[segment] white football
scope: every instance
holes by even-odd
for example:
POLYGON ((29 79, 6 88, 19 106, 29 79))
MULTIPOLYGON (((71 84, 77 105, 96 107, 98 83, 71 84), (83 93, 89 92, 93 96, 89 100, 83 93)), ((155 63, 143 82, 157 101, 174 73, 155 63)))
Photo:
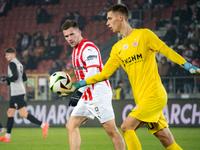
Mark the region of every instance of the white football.
POLYGON ((56 72, 51 75, 49 79, 50 83, 49 82, 49 87, 51 90, 53 92, 57 94, 60 94, 69 89, 71 89, 72 85, 72 81, 70 76, 66 73, 61 71, 57 72, 56 72))

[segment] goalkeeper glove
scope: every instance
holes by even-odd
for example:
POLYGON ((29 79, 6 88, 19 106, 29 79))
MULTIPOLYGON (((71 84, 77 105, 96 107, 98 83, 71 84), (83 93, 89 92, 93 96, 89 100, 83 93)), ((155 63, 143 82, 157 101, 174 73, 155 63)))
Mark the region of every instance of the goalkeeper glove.
POLYGON ((183 67, 187 70, 192 74, 195 75, 200 76, 200 69, 187 62, 183 64, 183 67))
POLYGON ((4 76, 1 78, 2 83, 3 82, 7 81, 6 77, 7 78, 8 77, 4 76))
POLYGON ((64 93, 59 94, 59 97, 66 97, 70 94, 67 94, 63 92, 64 93))
POLYGON ((81 98, 83 93, 81 93, 81 92, 77 90, 77 91, 72 94, 70 98, 70 101, 68 106, 73 106, 74 108, 77 104, 80 98, 81 98))
POLYGON ((64 97, 68 96, 76 91, 80 88, 87 85, 88 84, 84 81, 86 80, 80 80, 82 81, 72 83, 72 85, 71 89, 69 89, 59 95, 60 97, 64 97))

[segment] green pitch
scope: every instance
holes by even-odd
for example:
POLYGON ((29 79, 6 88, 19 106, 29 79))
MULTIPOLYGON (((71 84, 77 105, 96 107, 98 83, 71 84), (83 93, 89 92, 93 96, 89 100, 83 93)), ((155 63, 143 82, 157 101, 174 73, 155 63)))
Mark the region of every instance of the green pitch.
MULTIPOLYGON (((39 128, 13 128, 11 142, 9 143, 0 142, 0 150, 13 150, 11 149, 18 150, 60 150, 64 149, 69 150, 68 140, 67 136, 67 132, 64 127, 56 128, 50 127, 47 137, 43 138, 42 134, 42 130, 39 128)), ((89 128, 81 127, 80 131, 82 139, 82 143, 81 150, 114 150, 112 143, 109 137, 106 133, 103 128, 89 128)), ((174 136, 177 143, 185 150, 200 150, 199 138, 200 140, 200 132, 198 128, 170 128, 174 136)), ((165 150, 165 148, 163 147, 155 136, 151 135, 147 128, 141 128, 136 132, 140 140, 143 150, 165 150)))

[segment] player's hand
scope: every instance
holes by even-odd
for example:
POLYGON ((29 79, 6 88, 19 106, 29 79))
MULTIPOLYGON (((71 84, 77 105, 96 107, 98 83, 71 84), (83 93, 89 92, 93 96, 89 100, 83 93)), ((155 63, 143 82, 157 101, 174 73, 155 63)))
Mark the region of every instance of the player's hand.
POLYGON ((66 94, 70 95, 71 94, 78 90, 80 87, 80 85, 76 82, 74 83, 72 83, 72 85, 71 89, 66 90, 65 93, 66 94))
POLYGON ((80 80, 82 81, 72 83, 72 85, 71 89, 65 90, 66 91, 62 93, 58 96, 62 97, 66 97, 70 95, 76 91, 81 87, 85 86, 88 84, 84 81, 86 80, 80 80))
POLYGON ((6 78, 8 77, 4 76, 1 78, 2 83, 3 82, 7 81, 6 78))
POLYGON ((62 93, 58 95, 60 96, 58 97, 66 97, 70 94, 62 93))
POLYGON ((78 83, 76 82, 74 83, 72 83, 72 85, 71 89, 66 90, 62 93, 58 95, 61 97, 66 97, 70 95, 76 91, 80 88, 78 83))
POLYGON ((200 68, 198 68, 187 62, 183 64, 184 68, 190 72, 191 74, 195 75, 200 76, 200 68))
POLYGON ((72 94, 70 98, 70 101, 68 106, 73 106, 74 108, 77 104, 83 93, 81 93, 81 92, 77 90, 77 91, 72 94))

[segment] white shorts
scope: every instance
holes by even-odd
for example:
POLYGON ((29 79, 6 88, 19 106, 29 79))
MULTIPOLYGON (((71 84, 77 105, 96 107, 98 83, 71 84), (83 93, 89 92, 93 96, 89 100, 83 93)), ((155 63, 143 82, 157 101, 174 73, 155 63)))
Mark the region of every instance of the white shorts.
POLYGON ((112 93, 107 93, 109 94, 103 94, 98 96, 94 96, 92 101, 85 101, 84 99, 80 99, 77 105, 73 110, 71 114, 71 116, 84 116, 88 118, 89 119, 94 119, 94 117, 97 117, 101 124, 106 122, 115 118, 115 117, 112 105, 112 93))

